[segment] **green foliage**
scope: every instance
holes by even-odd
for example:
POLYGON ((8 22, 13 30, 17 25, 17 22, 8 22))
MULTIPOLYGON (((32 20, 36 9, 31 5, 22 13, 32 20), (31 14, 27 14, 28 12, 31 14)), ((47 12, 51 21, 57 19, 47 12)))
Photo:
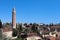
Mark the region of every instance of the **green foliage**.
POLYGON ((22 29, 22 24, 19 24, 18 27, 19 32, 20 32, 24 29, 22 29))
POLYGON ((33 32, 37 32, 37 28, 36 25, 37 27, 36 23, 34 23, 31 29, 33 32))
POLYGON ((7 22, 5 25, 5 27, 9 27, 10 25, 11 24, 7 22))
POLYGON ((17 36, 18 32, 17 29, 13 29, 12 37, 13 35, 13 37, 17 36))
POLYGON ((25 29, 25 31, 23 32, 28 33, 29 31, 29 29, 25 29))
POLYGON ((15 40, 22 40, 24 39, 20 36, 22 35, 18 35, 17 39, 15 40))
POLYGON ((0 19, 0 28, 2 28, 2 23, 0 19))
POLYGON ((18 38, 15 40, 24 40, 22 38, 18 38))

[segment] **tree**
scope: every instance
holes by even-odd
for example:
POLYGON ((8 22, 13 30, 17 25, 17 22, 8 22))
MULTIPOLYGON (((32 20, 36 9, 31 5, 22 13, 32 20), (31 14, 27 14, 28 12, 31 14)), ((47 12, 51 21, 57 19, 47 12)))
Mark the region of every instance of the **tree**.
POLYGON ((0 19, 0 28, 2 28, 2 23, 0 19))
POLYGON ((29 33, 29 29, 25 29, 24 32, 29 33))
POLYGON ((32 23, 28 24, 31 25, 32 25, 32 23))
POLYGON ((28 25, 26 24, 28 23, 24 23, 24 26, 28 25))
POLYGON ((17 29, 13 29, 12 37, 13 36, 14 37, 18 35, 18 33, 17 29))
POLYGON ((49 26, 53 26, 55 24, 51 23, 50 22, 49 26))
POLYGON ((37 24, 35 23, 34 22, 32 27, 33 28, 31 28, 33 32, 37 32, 37 26, 36 28, 37 24))
POLYGON ((22 32, 23 28, 22 30, 22 24, 19 24, 18 27, 19 32, 22 32))
POLYGON ((10 23, 7 22, 5 26, 8 27, 9 27, 10 23))
POLYGON ((23 38, 19 37, 21 38, 14 39, 17 40, 23 40, 23 38))
POLYGON ((20 40, 21 38, 21 33, 23 29, 22 28, 22 24, 19 24, 17 29, 18 31, 18 35, 17 35, 20 40))

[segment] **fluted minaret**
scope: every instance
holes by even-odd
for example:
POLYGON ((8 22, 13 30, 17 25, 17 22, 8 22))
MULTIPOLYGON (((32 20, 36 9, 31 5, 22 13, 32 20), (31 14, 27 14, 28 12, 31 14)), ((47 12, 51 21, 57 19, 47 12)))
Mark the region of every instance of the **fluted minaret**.
POLYGON ((16 12, 15 8, 13 8, 12 13, 12 25, 13 29, 16 29, 16 12))

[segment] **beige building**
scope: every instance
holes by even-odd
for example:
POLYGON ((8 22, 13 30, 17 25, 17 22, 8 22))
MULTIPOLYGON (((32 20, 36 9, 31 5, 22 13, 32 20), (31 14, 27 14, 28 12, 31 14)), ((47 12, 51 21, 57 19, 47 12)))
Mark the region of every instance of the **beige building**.
POLYGON ((12 38, 12 30, 13 29, 9 28, 6 27, 1 30, 3 31, 2 34, 4 39, 7 38, 12 38))
POLYGON ((24 39, 26 40, 42 40, 41 37, 37 36, 30 36, 26 38, 24 39))
POLYGON ((42 38, 38 35, 36 34, 38 33, 28 33, 28 36, 23 40, 42 40, 42 38))

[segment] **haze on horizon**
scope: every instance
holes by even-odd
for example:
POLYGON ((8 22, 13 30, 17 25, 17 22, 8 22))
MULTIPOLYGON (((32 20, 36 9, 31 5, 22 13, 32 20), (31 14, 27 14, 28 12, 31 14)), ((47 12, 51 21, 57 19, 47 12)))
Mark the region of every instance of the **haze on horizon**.
POLYGON ((1 19, 3 23, 8 22, 12 22, 12 10, 15 6, 16 10, 16 21, 22 23, 26 23, 24 22, 29 23, 35 23, 33 22, 40 23, 60 23, 60 0, 0 0, 0 19, 1 19))

